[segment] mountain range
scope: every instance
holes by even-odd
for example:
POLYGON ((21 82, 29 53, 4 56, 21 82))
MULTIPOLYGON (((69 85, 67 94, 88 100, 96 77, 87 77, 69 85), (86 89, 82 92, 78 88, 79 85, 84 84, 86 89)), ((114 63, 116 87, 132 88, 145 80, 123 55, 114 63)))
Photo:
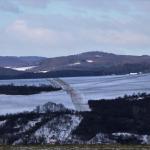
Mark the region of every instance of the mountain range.
POLYGON ((123 55, 119 55, 115 54, 96 51, 91 51, 93 52, 80 53, 82 54, 66 56, 50 58, 42 57, 31 56, 29 57, 13 57, 9 56, 4 57, 0 57, 0 78, 9 78, 26 78, 47 77, 58 77, 79 76, 84 76, 105 75, 119 74, 140 73, 146 73, 150 72, 150 56, 146 55, 141 56, 123 55))

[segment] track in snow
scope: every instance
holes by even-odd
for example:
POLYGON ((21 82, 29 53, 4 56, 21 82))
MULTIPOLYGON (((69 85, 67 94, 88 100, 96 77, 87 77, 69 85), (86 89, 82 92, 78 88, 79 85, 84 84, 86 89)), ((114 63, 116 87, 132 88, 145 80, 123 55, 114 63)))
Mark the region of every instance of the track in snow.
POLYGON ((66 90, 66 92, 71 98, 72 102, 74 106, 77 111, 90 111, 90 109, 88 105, 85 101, 84 96, 78 91, 72 87, 70 87, 72 86, 63 80, 58 78, 55 78, 48 81, 52 82, 50 83, 56 87, 60 86, 65 92, 66 90))

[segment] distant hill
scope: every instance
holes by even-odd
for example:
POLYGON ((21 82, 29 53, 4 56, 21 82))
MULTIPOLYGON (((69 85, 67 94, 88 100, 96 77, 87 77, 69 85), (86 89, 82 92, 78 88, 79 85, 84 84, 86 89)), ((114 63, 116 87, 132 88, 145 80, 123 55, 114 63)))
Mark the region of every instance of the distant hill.
POLYGON ((110 74, 121 74, 133 72, 149 72, 150 70, 150 56, 145 56, 147 55, 141 56, 119 55, 115 55, 115 54, 100 52, 96 51, 94 52, 90 52, 82 53, 78 55, 73 55, 61 57, 49 58, 42 61, 41 62, 38 66, 30 70, 30 71, 39 72, 47 72, 66 71, 81 72, 83 75, 84 73, 83 72, 94 72, 90 74, 97 74, 101 75, 110 74))
POLYGON ((22 67, 35 66, 39 65, 39 63, 45 59, 47 59, 43 57, 31 56, 20 57, 10 56, 0 56, 0 67, 8 67, 12 68, 17 67, 22 67))
POLYGON ((15 76, 23 74, 21 73, 23 72, 16 71, 12 69, 4 68, 0 67, 0 76, 11 76, 9 75, 15 76))
POLYGON ((5 76, 4 71, 0 73, 0 80, 4 75, 5 77, 3 78, 37 78, 58 77, 65 77, 86 76, 91 76, 110 75, 115 74, 117 75, 133 73, 150 73, 150 56, 145 55, 141 56, 122 55, 118 55, 110 53, 106 53, 97 51, 93 52, 89 52, 83 53, 77 55, 73 55, 60 57, 51 58, 37 57, 0 57, 0 66, 5 70, 4 68, 8 67, 14 70, 18 70, 19 72, 14 71, 10 70, 6 70, 8 76, 5 76))

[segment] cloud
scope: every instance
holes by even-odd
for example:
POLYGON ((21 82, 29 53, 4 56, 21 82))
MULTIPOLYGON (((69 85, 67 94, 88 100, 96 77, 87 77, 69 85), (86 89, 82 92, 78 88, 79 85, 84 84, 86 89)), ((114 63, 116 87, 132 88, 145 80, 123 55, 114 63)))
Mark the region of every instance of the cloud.
POLYGON ((63 43, 60 41, 64 40, 69 41, 70 38, 68 32, 59 31, 52 29, 40 27, 33 27, 29 26, 27 22, 23 20, 18 20, 16 21, 6 28, 6 34, 10 34, 12 35, 19 40, 20 38, 23 41, 27 41, 33 43, 35 43, 38 47, 38 44, 42 44, 40 43, 47 44, 52 46, 55 45, 53 46, 63 43))
POLYGON ((89 50, 107 50, 111 52, 124 52, 126 51, 134 53, 136 49, 137 50, 142 49, 141 53, 146 52, 150 54, 150 49, 149 51, 150 32, 149 28, 150 24, 150 18, 148 6, 150 5, 150 2, 145 0, 144 2, 137 0, 122 0, 124 1, 116 0, 107 1, 105 0, 35 0, 5 0, 9 4, 4 3, 4 0, 0 0, 0 9, 11 12, 19 11, 23 11, 23 13, 16 16, 14 20, 13 19, 0 30, 0 52, 4 51, 6 54, 31 55, 51 55, 55 56, 73 53, 74 51, 79 52, 89 50), (41 10, 37 10, 38 7, 41 10))
MULTIPOLYGON (((123 30, 119 31, 117 29, 113 30, 112 28, 102 28, 98 26, 92 27, 95 25, 91 24, 91 28, 84 25, 80 27, 75 25, 74 27, 73 23, 68 25, 73 27, 69 29, 69 30, 66 29, 60 30, 57 28, 37 26, 33 26, 25 20, 17 20, 11 24, 1 31, 0 42, 0 50, 3 50, 11 55, 15 54, 22 55, 34 54, 39 55, 53 55, 53 56, 70 54, 75 52, 77 53, 82 51, 91 50, 103 50, 108 49, 116 51, 115 49, 123 50, 128 49, 136 50, 139 48, 143 48, 148 49, 150 45, 149 43, 150 39, 150 36, 139 32, 131 31, 127 31, 123 30)), ((76 19, 77 25, 81 20, 76 19)), ((66 24, 71 20, 65 20, 66 24)), ((64 28, 68 28, 65 25, 64 28)), ((85 24, 89 21, 87 20, 85 24)))
POLYGON ((47 7, 47 5, 52 1, 50 0, 15 0, 19 3, 18 4, 29 7, 34 7, 34 8, 38 7, 39 8, 43 8, 47 7))
POLYGON ((135 13, 136 11, 145 12, 149 12, 149 8, 150 2, 149 0, 140 1, 142 0, 120 0, 82 0, 44 0, 0 0, 0 9, 2 10, 15 12, 16 11, 21 10, 21 7, 33 7, 34 9, 38 8, 42 8, 45 9, 48 5, 53 4, 52 6, 56 6, 57 9, 57 5, 64 6, 66 6, 66 8, 71 9, 74 11, 79 12, 77 11, 81 12, 86 10, 99 11, 106 11, 105 13, 115 12, 124 13, 134 12, 135 13), (78 10, 80 9, 81 11, 78 10))
POLYGON ((149 11, 149 9, 150 1, 148 0, 142 0, 144 1, 138 0, 81 0, 83 1, 79 0, 61 0, 61 1, 70 5, 74 7, 77 7, 83 9, 87 8, 90 9, 94 10, 97 9, 100 11, 100 10, 104 10, 109 12, 114 11, 124 12, 129 13, 126 11, 137 11, 135 10, 142 11, 149 11))
POLYGON ((0 0, 0 10, 3 11, 17 13, 21 12, 20 11, 19 7, 13 2, 15 1, 5 0, 0 0))
POLYGON ((31 7, 35 9, 38 8, 46 8, 50 2, 52 0, 0 0, 0 10, 2 11, 14 13, 19 13, 23 11, 22 8, 23 7, 27 7, 25 8, 31 7))
POLYGON ((32 40, 38 40, 38 39, 40 40, 44 38, 47 38, 48 33, 49 35, 49 30, 42 28, 32 28, 28 27, 27 23, 23 20, 18 20, 16 21, 9 26, 8 27, 6 30, 7 33, 11 33, 17 35, 15 36, 21 37, 21 36, 27 39, 32 40))

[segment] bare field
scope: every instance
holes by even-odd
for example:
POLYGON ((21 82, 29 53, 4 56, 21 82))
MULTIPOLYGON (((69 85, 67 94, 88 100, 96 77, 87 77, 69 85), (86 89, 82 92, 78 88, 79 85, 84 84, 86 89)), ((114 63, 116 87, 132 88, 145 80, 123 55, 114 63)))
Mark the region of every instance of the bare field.
POLYGON ((59 146, 55 145, 47 145, 45 146, 0 146, 0 150, 150 150, 150 146, 148 145, 63 145, 59 146))

